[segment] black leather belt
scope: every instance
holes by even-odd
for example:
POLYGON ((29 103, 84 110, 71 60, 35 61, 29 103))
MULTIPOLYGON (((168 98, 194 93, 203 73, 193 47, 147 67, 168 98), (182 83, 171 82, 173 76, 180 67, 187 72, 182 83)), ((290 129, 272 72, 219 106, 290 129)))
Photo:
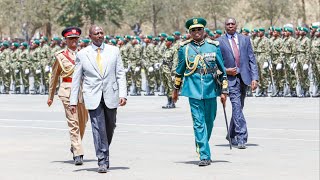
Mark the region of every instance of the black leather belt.
POLYGON ((211 74, 216 73, 216 70, 213 68, 207 68, 205 72, 205 69, 201 68, 197 68, 195 71, 195 73, 204 74, 211 74))

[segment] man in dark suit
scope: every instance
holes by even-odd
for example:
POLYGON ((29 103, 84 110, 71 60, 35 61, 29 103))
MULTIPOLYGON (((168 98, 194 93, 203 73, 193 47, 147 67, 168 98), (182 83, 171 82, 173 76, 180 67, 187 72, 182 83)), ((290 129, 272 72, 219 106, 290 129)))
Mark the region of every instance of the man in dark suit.
POLYGON ((231 141, 233 145, 237 145, 239 149, 245 149, 248 136, 247 128, 245 119, 242 111, 244 106, 244 98, 245 100, 247 86, 251 86, 253 90, 257 88, 258 72, 255 56, 253 52, 251 43, 250 38, 242 35, 236 32, 237 26, 235 18, 228 18, 225 22, 225 29, 227 33, 219 38, 221 53, 224 60, 224 65, 226 69, 229 85, 229 94, 230 100, 232 104, 232 116, 230 124, 230 130, 229 130, 231 141))

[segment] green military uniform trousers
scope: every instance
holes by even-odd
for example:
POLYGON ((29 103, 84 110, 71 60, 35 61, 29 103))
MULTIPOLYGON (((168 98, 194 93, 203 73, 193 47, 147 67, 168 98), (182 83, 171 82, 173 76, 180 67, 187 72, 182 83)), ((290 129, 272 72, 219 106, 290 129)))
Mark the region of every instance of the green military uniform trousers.
POLYGON ((199 100, 200 99, 189 98, 189 105, 190 105, 193 122, 193 126, 195 138, 196 148, 197 146, 197 152, 200 156, 200 160, 209 160, 211 159, 211 155, 210 151, 209 142, 211 135, 216 115, 217 103, 216 98, 203 99, 199 100))

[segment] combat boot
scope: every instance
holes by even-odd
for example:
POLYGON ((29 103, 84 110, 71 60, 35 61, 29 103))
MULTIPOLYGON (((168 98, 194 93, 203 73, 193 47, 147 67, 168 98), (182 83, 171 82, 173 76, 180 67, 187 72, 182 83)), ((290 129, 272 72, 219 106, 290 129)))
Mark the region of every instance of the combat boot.
POLYGON ((170 101, 168 108, 169 109, 175 108, 175 104, 172 98, 173 97, 169 97, 169 103, 170 101))
POLYGON ((170 99, 169 101, 170 97, 167 97, 167 104, 164 106, 161 107, 164 109, 168 109, 168 108, 170 104, 170 99))

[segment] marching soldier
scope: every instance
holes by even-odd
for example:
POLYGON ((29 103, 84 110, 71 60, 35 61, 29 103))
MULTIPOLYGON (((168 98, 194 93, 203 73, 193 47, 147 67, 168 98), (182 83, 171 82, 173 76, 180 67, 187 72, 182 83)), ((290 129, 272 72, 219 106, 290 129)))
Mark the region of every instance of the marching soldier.
POLYGON ((156 83, 155 76, 154 64, 157 63, 157 59, 158 60, 155 56, 154 49, 154 45, 151 41, 153 37, 150 35, 148 35, 146 39, 145 37, 144 43, 145 41, 146 45, 144 48, 143 52, 143 56, 144 64, 146 72, 146 76, 148 84, 148 89, 146 94, 145 95, 149 96, 153 96, 156 83))
POLYGON ((7 41, 6 41, 2 43, 3 48, 0 58, 1 74, 3 86, 3 90, 2 93, 5 94, 9 94, 10 82, 11 81, 10 76, 10 56, 11 52, 10 47, 9 49, 10 43, 7 41))
POLYGON ((221 101, 225 106, 226 97, 228 93, 228 86, 227 77, 218 41, 204 40, 204 28, 206 24, 206 20, 202 18, 191 18, 186 23, 186 27, 189 31, 192 37, 192 41, 184 41, 179 49, 178 56, 179 62, 176 71, 174 87, 175 89, 172 96, 174 102, 176 102, 178 98, 178 92, 182 85, 181 95, 188 97, 193 121, 193 126, 195 137, 196 150, 200 157, 199 166, 207 166, 211 164, 211 156, 209 142, 216 114, 217 104, 216 99, 221 93, 221 101), (216 79, 219 68, 223 75, 223 86, 221 90, 217 82, 219 78, 216 79), (182 84, 182 80, 184 77, 183 86, 182 84))
POLYGON ((82 96, 82 91, 80 91, 79 100, 77 106, 77 113, 72 114, 68 104, 70 103, 69 99, 71 91, 72 77, 74 71, 78 40, 81 33, 80 29, 76 27, 70 27, 62 30, 62 36, 66 38, 67 49, 59 51, 55 54, 55 61, 52 68, 52 74, 51 78, 47 104, 48 104, 49 108, 53 102, 55 92, 59 77, 63 79, 58 92, 58 95, 63 104, 69 128, 70 137, 71 141, 71 152, 73 153, 73 157, 75 165, 83 165, 83 157, 84 153, 82 145, 82 140, 85 130, 86 125, 88 118, 88 112, 85 108, 84 103, 82 96))
POLYGON ((164 106, 161 107, 164 109, 168 109, 175 108, 175 104, 172 99, 173 86, 172 75, 174 70, 172 68, 174 59, 177 59, 177 51, 176 47, 173 46, 174 41, 175 41, 174 37, 170 36, 166 38, 166 47, 167 47, 165 51, 163 60, 162 65, 162 73, 163 83, 167 98, 168 103, 164 106))
POLYGON ((270 59, 270 46, 268 38, 267 39, 264 35, 265 29, 263 28, 259 28, 257 44, 256 45, 255 53, 257 62, 257 65, 259 73, 259 81, 258 83, 259 91, 260 92, 256 93, 256 97, 263 97, 267 96, 267 92, 268 82, 267 78, 268 76, 268 69, 269 67, 268 62, 270 59))
POLYGON ((51 50, 48 44, 48 38, 44 36, 43 36, 40 41, 41 45, 40 46, 40 62, 41 70, 42 82, 44 86, 44 91, 43 89, 42 95, 43 93, 47 94, 48 93, 49 83, 49 79, 50 69, 51 64, 49 64, 51 60, 51 50))
POLYGON ((271 43, 271 52, 272 62, 271 67, 272 65, 271 73, 273 73, 269 76, 274 76, 270 78, 273 78, 272 86, 276 86, 272 88, 275 90, 277 90, 270 96, 275 97, 282 97, 283 95, 283 84, 284 84, 281 80, 284 75, 281 62, 280 55, 280 50, 282 49, 283 41, 280 36, 281 34, 281 28, 277 28, 274 28, 273 35, 273 40, 271 43))
MULTIPOLYGON (((20 82, 21 78, 20 69, 20 64, 19 59, 18 61, 21 51, 21 49, 19 49, 19 43, 15 42, 13 42, 11 48, 11 55, 10 68, 10 72, 12 79, 12 89, 14 94, 18 93, 17 92, 17 89, 20 88, 20 82)), ((21 94, 20 90, 19 91, 21 94)))
MULTIPOLYGON (((320 66, 320 28, 318 28, 316 32, 315 31, 314 36, 311 43, 311 51, 310 49, 311 57, 311 66, 313 74, 313 81, 314 85, 313 90, 312 97, 319 97, 319 92, 318 92, 320 88, 319 89, 320 81, 320 74, 319 70, 320 66)), ((318 26, 312 26, 314 28, 318 26)))
MULTIPOLYGON (((291 96, 296 97, 295 85, 293 81, 295 78, 294 68, 296 51, 296 40, 292 36, 294 32, 294 30, 293 29, 289 27, 285 27, 284 30, 284 34, 285 38, 283 40, 282 44, 282 48, 280 49, 281 68, 282 71, 283 69, 283 78, 282 78, 285 85, 284 87, 283 94, 284 96, 289 97, 291 96)), ((280 66, 280 65, 276 65, 279 66, 280 66)))
POLYGON ((131 62, 132 75, 132 79, 135 86, 135 88, 132 94, 130 95, 136 96, 140 96, 141 94, 141 74, 142 62, 141 58, 142 52, 142 46, 140 43, 140 39, 138 36, 136 39, 132 40, 132 44, 133 48, 130 50, 129 54, 129 58, 131 62))
POLYGON ((31 70, 32 68, 32 73, 34 78, 33 93, 34 94, 38 94, 40 91, 40 86, 42 85, 41 80, 41 73, 40 56, 40 51, 39 44, 40 46, 40 41, 36 39, 32 41, 30 55, 30 61, 32 65, 31 70))
POLYGON ((309 88, 310 87, 309 80, 309 76, 310 56, 310 49, 311 43, 310 45, 310 40, 306 35, 308 32, 308 28, 302 27, 301 27, 299 32, 300 38, 297 45, 297 71, 296 76, 298 84, 299 85, 301 86, 301 90, 299 95, 298 93, 298 97, 310 97, 309 88))
POLYGON ((28 44, 27 42, 23 42, 20 47, 21 51, 19 58, 20 67, 20 71, 22 79, 22 83, 24 88, 22 88, 22 94, 29 94, 29 76, 31 72, 30 70, 31 68, 31 64, 29 60, 29 52, 27 48, 28 48, 28 44))

